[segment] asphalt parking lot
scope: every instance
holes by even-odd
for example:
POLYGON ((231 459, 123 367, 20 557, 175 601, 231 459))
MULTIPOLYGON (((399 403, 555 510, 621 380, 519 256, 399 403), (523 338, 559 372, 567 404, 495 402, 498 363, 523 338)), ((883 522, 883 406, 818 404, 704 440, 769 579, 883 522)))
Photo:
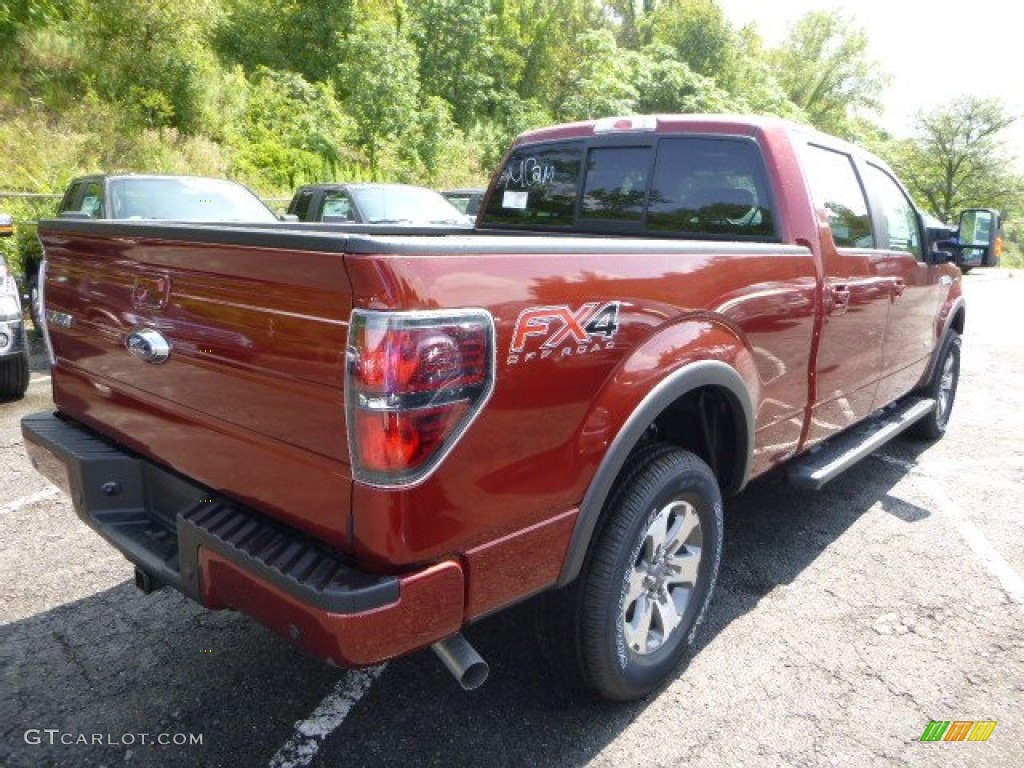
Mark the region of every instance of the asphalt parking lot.
POLYGON ((25 401, 0 404, 0 766, 447 766, 460 765, 533 766, 1024 766, 1024 343, 1024 273, 979 269, 964 278, 968 309, 960 388, 948 435, 934 446, 898 439, 817 493, 792 491, 776 476, 763 477, 727 504, 726 544, 719 586, 692 660, 663 693, 640 704, 612 706, 579 702, 559 686, 541 659, 528 604, 469 628, 467 636, 491 664, 491 679, 478 691, 463 693, 429 651, 363 672, 327 668, 243 616, 206 612, 168 589, 147 597, 135 589, 129 564, 75 518, 66 499, 33 471, 24 455, 18 424, 22 415, 49 408, 49 383, 41 355, 35 355, 33 382, 25 401), (986 742, 920 742, 931 721, 996 721, 986 742))

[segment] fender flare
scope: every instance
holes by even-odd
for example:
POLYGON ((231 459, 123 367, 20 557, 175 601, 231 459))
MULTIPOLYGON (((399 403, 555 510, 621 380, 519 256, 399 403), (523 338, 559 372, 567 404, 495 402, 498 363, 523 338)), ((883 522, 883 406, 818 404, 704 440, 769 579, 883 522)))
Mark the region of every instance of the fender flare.
POLYGON ((682 396, 701 387, 714 386, 727 392, 736 407, 742 412, 742 422, 737 424, 737 442, 745 449, 740 451, 741 460, 734 469, 730 489, 739 490, 747 483, 751 470, 754 440, 754 408, 744 380, 734 368, 722 361, 706 360, 692 363, 662 379, 644 398, 626 420, 606 452, 584 496, 556 586, 561 587, 574 580, 580 572, 603 509, 615 481, 635 446, 649 426, 660 414, 682 396))
POLYGON ((956 322, 958 316, 964 317, 959 326, 962 328, 966 317, 966 302, 963 296, 959 295, 952 303, 943 322, 941 331, 938 336, 928 365, 924 374, 918 383, 919 387, 926 386, 932 379, 939 361, 939 356, 945 339, 956 322))

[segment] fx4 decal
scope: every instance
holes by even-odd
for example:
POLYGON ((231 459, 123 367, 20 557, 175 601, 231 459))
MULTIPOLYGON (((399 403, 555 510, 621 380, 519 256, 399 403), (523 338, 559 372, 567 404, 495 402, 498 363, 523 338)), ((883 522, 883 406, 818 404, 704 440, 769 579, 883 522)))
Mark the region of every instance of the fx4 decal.
POLYGON ((589 302, 574 310, 566 305, 534 307, 523 310, 517 319, 508 353, 507 364, 512 365, 537 359, 585 354, 611 348, 615 344, 612 340, 618 330, 620 302, 589 302))

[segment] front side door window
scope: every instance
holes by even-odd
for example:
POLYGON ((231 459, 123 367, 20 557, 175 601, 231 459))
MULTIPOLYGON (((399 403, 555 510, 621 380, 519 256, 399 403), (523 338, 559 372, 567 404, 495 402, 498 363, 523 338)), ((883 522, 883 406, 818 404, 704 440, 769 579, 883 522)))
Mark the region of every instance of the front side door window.
POLYGON ((103 218, 103 189, 102 184, 97 181, 92 181, 87 183, 80 203, 78 207, 79 212, 84 213, 94 218, 103 218))

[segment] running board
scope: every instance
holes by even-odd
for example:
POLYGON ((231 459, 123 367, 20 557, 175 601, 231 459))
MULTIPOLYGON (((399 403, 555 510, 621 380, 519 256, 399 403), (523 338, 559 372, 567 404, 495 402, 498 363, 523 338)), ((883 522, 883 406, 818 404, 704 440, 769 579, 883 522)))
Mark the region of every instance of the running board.
POLYGON ((791 486, 808 490, 817 490, 844 471, 888 442, 934 410, 936 403, 934 399, 913 397, 898 402, 882 410, 865 422, 828 440, 805 455, 793 460, 788 471, 788 482, 791 486))

